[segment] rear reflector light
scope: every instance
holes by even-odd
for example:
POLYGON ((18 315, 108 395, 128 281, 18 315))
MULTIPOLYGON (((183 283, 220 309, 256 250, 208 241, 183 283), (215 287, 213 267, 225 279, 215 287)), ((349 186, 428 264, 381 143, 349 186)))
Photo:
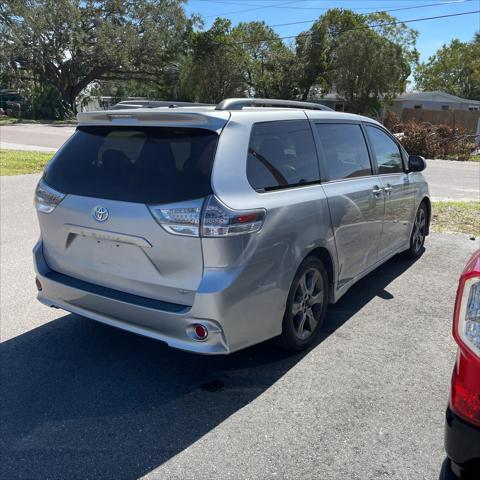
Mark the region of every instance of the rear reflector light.
POLYGON ((195 324, 194 326, 194 330, 193 330, 195 335, 198 340, 205 340, 208 336, 208 331, 206 327, 200 324, 195 324))
POLYGON ((245 211, 232 210, 224 205, 214 196, 209 196, 205 201, 201 199, 169 205, 151 206, 149 208, 156 221, 171 234, 199 237, 223 237, 258 232, 262 227, 266 211, 262 209, 245 211))
POLYGON ((39 279, 37 278, 39 277, 35 277, 35 283, 38 291, 42 291, 42 287, 43 288, 41 283, 39 279))
POLYGON ((65 198, 64 194, 57 191, 50 187, 41 179, 38 184, 35 192, 34 203, 37 211, 44 213, 51 213, 61 201, 65 198))
POLYGON ((476 276, 464 279, 461 283, 457 298, 457 303, 455 311, 454 326, 454 335, 456 339, 478 357, 480 357, 480 277, 476 276))

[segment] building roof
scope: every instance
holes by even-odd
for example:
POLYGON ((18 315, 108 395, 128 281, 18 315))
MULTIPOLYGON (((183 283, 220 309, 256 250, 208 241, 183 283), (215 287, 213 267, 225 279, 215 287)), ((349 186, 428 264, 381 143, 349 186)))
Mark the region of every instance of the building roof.
POLYGON ((472 105, 480 105, 480 101, 466 99, 440 91, 428 91, 424 92, 407 92, 400 95, 396 97, 395 101, 402 101, 406 100, 419 101, 427 101, 447 103, 462 103, 472 105))

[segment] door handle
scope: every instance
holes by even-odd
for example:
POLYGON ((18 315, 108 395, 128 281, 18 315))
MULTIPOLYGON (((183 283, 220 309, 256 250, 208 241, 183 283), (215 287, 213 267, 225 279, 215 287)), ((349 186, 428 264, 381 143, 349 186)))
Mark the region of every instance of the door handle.
POLYGON ((379 186, 374 186, 372 192, 375 197, 379 197, 383 193, 383 189, 378 187, 379 186))

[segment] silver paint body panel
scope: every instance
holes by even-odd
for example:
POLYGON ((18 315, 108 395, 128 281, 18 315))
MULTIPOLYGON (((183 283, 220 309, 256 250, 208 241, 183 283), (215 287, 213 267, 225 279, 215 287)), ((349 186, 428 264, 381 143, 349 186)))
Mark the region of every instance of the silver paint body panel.
POLYGON ((207 107, 186 107, 172 110, 162 108, 131 112, 124 118, 118 116, 123 111, 103 112, 79 117, 80 124, 173 125, 208 128, 220 133, 212 175, 212 187, 216 196, 228 207, 241 210, 261 208, 267 211, 263 227, 258 233, 224 238, 200 238, 172 235, 157 225, 146 205, 68 195, 51 214, 38 213, 42 236, 34 249, 35 269, 44 289, 37 295, 40 301, 129 331, 161 340, 176 348, 207 354, 230 353, 279 335, 290 285, 299 266, 305 257, 319 249, 331 258, 332 267, 330 302, 336 302, 354 283, 392 256, 408 248, 415 213, 421 201, 428 196, 428 187, 421 173, 382 175, 308 185, 258 194, 250 185, 246 175, 247 153, 252 125, 257 122, 299 119, 315 121, 375 122, 370 119, 344 113, 273 108, 250 108, 229 112, 219 112, 207 107), (50 270, 100 287, 183 306, 182 313, 173 313, 86 291, 48 278, 50 270), (194 341, 187 333, 188 326, 199 321, 208 326, 210 333, 205 342, 194 341), (100 225, 89 213, 99 203, 109 209, 109 219, 100 225), (376 187, 384 188, 387 184, 392 186, 391 194, 377 197, 371 192, 376 187))

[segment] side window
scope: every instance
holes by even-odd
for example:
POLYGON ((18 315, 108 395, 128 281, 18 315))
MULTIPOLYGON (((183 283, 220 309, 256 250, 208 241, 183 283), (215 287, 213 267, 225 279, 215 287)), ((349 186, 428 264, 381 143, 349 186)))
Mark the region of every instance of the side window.
POLYGON ((378 128, 370 126, 366 126, 366 128, 372 149, 378 166, 379 174, 386 174, 403 172, 403 163, 399 147, 392 138, 378 128))
POLYGON ((327 179, 330 180, 338 180, 371 175, 372 171, 367 146, 360 125, 355 124, 319 123, 316 126, 321 142, 323 153, 327 179))
POLYGON ((277 189, 299 185, 319 180, 319 174, 318 163, 315 146, 309 122, 300 120, 281 121, 257 123, 253 127, 249 146, 247 164, 247 178, 254 189, 262 191, 277 189))

